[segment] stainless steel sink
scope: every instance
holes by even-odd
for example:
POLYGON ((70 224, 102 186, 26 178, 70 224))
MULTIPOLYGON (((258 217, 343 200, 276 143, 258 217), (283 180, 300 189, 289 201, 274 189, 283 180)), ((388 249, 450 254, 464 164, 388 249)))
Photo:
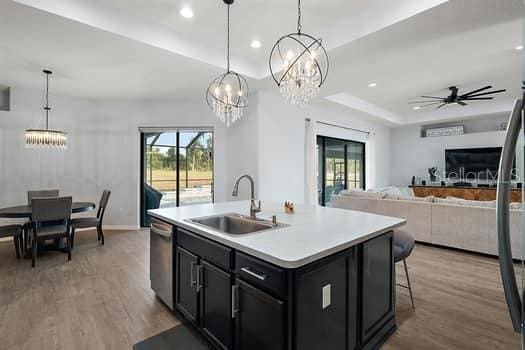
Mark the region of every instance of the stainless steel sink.
POLYGON ((230 213, 226 214, 222 214, 211 216, 188 219, 188 221, 221 232, 234 235, 245 234, 268 230, 276 229, 288 226, 284 224, 278 223, 274 225, 271 221, 267 220, 259 219, 254 220, 247 216, 235 213, 230 213))

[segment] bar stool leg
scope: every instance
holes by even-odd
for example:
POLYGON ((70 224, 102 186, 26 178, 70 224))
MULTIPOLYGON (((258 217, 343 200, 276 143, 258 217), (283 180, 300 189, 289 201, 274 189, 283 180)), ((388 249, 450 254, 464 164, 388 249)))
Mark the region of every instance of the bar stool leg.
POLYGON ((406 275, 407 283, 408 283, 408 287, 410 295, 412 306, 414 310, 415 308, 413 296, 410 280, 408 272, 407 263, 406 264, 406 259, 403 259, 404 267, 406 275))

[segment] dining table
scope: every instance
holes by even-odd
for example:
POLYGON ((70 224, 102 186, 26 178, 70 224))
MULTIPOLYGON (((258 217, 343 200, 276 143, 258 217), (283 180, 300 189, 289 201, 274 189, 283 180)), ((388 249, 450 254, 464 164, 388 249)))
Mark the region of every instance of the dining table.
MULTIPOLYGON (((3 208, 0 208, 0 218, 31 218, 32 212, 31 205, 18 205, 20 206, 15 206, 3 208)), ((79 213, 89 211, 95 209, 96 206, 95 203, 89 202, 72 202, 72 213, 79 213)))
MULTIPOLYGON (((24 205, 14 206, 10 207, 0 208, 0 218, 25 218, 30 220, 32 213, 32 209, 31 205, 24 205)), ((90 211, 96 208, 96 204, 91 202, 72 202, 72 214, 90 211)), ((54 240, 53 244, 49 245, 39 246, 39 251, 45 251, 54 250, 64 252, 66 252, 64 243, 62 239, 54 240)), ((26 258, 30 258, 30 251, 27 251, 25 257, 26 258)))

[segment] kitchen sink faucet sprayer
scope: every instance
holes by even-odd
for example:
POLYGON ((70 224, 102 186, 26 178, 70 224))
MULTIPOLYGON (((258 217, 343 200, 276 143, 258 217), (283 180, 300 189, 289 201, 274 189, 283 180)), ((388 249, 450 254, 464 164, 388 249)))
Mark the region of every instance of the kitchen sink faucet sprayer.
POLYGON ((254 188, 255 186, 253 178, 250 175, 246 174, 241 176, 236 180, 232 193, 232 196, 237 197, 238 193, 239 182, 244 178, 245 178, 250 181, 251 189, 251 198, 250 213, 250 217, 255 220, 257 219, 256 214, 261 211, 261 204, 260 200, 256 200, 255 197, 254 188))

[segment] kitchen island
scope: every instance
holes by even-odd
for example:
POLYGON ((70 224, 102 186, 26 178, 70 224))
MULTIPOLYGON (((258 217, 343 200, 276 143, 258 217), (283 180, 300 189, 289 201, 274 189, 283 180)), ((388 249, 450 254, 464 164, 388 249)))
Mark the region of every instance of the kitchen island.
MULTIPOLYGON (((148 212, 153 217, 152 236, 156 225, 173 225, 171 269, 166 273, 171 275, 173 293, 162 298, 166 303, 179 311, 218 349, 282 349, 290 350, 327 349, 377 349, 395 329, 395 279, 392 246, 392 230, 405 224, 405 220, 366 213, 315 206, 296 206, 294 214, 285 214, 280 204, 262 202, 262 209, 257 218, 270 220, 276 214, 277 225, 252 233, 230 234, 190 220, 231 213, 249 215, 250 201, 241 201, 152 210, 148 212)), ((151 275, 152 285, 159 277, 151 275)), ((152 260, 157 258, 152 250, 152 260)))

